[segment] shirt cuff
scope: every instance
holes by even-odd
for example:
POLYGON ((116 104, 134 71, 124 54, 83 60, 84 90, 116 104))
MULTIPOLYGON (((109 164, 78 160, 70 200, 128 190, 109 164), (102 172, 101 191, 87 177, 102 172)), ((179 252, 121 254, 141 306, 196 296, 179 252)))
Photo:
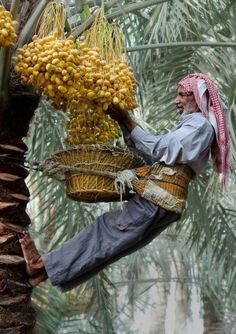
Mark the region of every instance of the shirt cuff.
POLYGON ((124 139, 129 140, 130 138, 130 133, 124 126, 120 125, 120 129, 121 128, 124 139))

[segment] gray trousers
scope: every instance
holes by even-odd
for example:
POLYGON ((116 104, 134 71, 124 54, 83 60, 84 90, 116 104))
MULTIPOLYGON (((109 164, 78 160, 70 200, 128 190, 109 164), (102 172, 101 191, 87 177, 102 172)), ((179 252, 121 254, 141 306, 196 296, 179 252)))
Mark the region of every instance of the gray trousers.
POLYGON ((137 194, 121 207, 115 210, 107 212, 96 218, 94 222, 90 224, 83 230, 56 250, 44 255, 43 258, 48 277, 52 284, 57 286, 63 292, 67 291, 84 282, 96 274, 106 266, 123 257, 137 250, 150 242, 159 234, 171 223, 179 219, 180 216, 172 212, 167 211, 160 207, 142 198, 137 194))

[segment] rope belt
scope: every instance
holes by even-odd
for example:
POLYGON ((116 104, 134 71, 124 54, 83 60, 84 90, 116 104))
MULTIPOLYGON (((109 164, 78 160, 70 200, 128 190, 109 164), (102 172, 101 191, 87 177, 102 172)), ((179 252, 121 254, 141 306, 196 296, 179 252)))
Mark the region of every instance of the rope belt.
POLYGON ((186 165, 179 165, 169 166, 162 164, 156 164, 152 166, 144 166, 131 171, 129 170, 118 173, 115 182, 116 187, 125 185, 132 189, 142 197, 150 201, 155 204, 159 205, 165 209, 180 214, 182 213, 186 205, 188 186, 193 174, 192 169, 186 165))

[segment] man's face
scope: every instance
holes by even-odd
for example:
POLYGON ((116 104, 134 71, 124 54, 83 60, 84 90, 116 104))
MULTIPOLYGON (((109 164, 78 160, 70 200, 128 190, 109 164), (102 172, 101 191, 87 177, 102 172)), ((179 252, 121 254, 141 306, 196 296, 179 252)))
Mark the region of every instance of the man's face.
POLYGON ((177 105, 177 110, 180 114, 185 115, 200 111, 199 110, 193 94, 189 95, 187 95, 184 91, 184 89, 181 85, 177 90, 177 95, 175 101, 176 107, 177 105))

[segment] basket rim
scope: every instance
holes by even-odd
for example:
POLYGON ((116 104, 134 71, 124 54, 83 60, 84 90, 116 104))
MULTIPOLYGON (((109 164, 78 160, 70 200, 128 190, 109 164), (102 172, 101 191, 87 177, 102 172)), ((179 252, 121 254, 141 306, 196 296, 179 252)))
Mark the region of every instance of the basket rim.
POLYGON ((86 144, 82 144, 74 147, 70 147, 65 149, 59 150, 53 153, 50 157, 50 159, 57 159, 62 157, 63 155, 72 153, 87 152, 94 152, 98 151, 99 152, 110 153, 115 156, 124 156, 124 153, 128 158, 128 156, 133 159, 135 159, 138 163, 143 164, 144 162, 143 158, 136 153, 131 150, 127 147, 124 148, 105 145, 94 144, 90 145, 86 144))

